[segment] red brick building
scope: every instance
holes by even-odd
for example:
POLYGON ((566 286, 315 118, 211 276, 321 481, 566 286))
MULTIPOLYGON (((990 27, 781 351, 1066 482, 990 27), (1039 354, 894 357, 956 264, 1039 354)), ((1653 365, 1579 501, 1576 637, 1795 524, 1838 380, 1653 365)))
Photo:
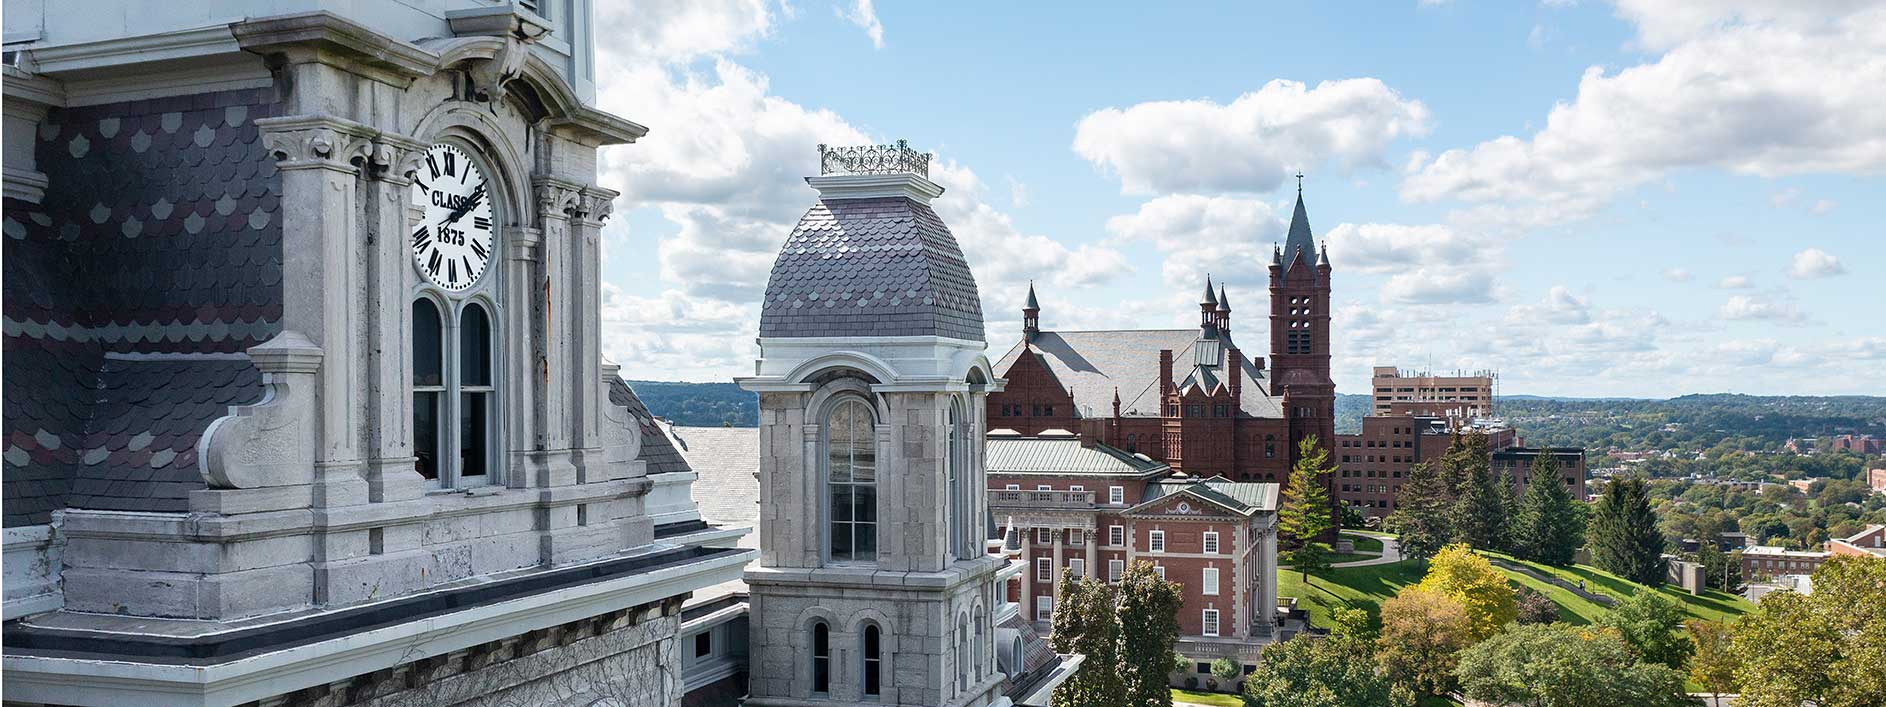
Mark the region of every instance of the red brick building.
POLYGON ((1275 529, 1279 485, 1186 476, 1153 459, 1056 430, 1035 437, 1005 432, 990 433, 985 450, 991 512, 1019 549, 1025 569, 1009 586, 1010 596, 1042 630, 1048 627, 1064 568, 1078 576, 1117 581, 1133 562, 1149 562, 1168 580, 1181 585, 1185 603, 1176 616, 1180 627, 1180 653, 1207 663, 1222 656, 1239 656, 1250 666, 1256 663, 1256 647, 1275 636, 1277 551, 1275 529))
POLYGON ((1524 448, 1515 430, 1502 424, 1478 423, 1457 427, 1451 418, 1411 416, 1364 416, 1359 434, 1338 434, 1334 460, 1337 466, 1336 493, 1343 502, 1363 506, 1365 516, 1382 517, 1392 512, 1403 480, 1415 464, 1435 462, 1453 442, 1457 432, 1486 434, 1490 451, 1490 467, 1495 476, 1515 485, 1521 495, 1531 480, 1531 468, 1541 454, 1551 453, 1557 462, 1561 482, 1576 499, 1586 498, 1588 469, 1582 448, 1524 448))
POLYGON ((1833 451, 1847 451, 1865 455, 1881 454, 1886 451, 1886 441, 1870 435, 1861 435, 1846 434, 1833 437, 1830 446, 1833 451))
POLYGON ((1314 435, 1328 447, 1334 436, 1334 384, 1330 376, 1330 263, 1314 246, 1300 193, 1283 249, 1274 250, 1269 270, 1269 370, 1263 356, 1252 357, 1234 338, 1232 310, 1226 289, 1207 286, 1201 298, 1199 328, 1173 330, 1053 331, 1040 328, 1040 307, 1031 286, 1024 312, 1023 340, 995 364, 996 373, 1007 380, 1006 390, 988 396, 989 428, 1006 429, 1029 435, 1064 429, 1086 440, 1145 455, 1194 477, 1222 476, 1235 481, 1283 481, 1296 456, 1295 441, 1314 435))

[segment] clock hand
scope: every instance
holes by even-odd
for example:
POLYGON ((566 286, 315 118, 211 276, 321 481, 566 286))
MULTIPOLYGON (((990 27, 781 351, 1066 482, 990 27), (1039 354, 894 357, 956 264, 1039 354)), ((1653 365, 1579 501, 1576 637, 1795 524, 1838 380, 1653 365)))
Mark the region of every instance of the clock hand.
POLYGON ((477 207, 484 197, 486 193, 485 185, 481 184, 463 204, 452 212, 444 223, 446 225, 454 224, 466 214, 477 207))

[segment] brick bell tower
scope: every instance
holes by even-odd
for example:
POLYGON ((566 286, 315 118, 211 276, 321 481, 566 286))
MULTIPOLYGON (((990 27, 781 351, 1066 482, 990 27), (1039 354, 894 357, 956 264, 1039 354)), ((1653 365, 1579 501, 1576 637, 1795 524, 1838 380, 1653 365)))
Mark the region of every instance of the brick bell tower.
MULTIPOLYGON (((1316 249, 1302 196, 1302 175, 1298 173, 1298 195, 1283 249, 1274 251, 1269 276, 1271 351, 1274 385, 1282 390, 1289 432, 1289 459, 1293 467, 1300 457, 1296 443, 1314 435, 1322 447, 1333 452, 1335 387, 1331 375, 1330 320, 1331 270, 1326 251, 1316 249)), ((1332 479, 1327 481, 1333 506, 1339 504, 1332 479)))

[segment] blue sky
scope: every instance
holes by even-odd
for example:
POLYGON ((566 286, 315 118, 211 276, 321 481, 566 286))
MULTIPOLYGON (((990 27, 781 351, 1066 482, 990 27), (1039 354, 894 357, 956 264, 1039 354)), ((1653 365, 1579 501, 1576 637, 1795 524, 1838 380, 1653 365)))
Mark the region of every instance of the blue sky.
POLYGON ((932 177, 950 190, 937 204, 978 274, 993 357, 1018 338, 1018 305, 1030 279, 1039 283, 1047 328, 1085 329, 1189 326, 1206 271, 1229 282, 1235 329, 1261 341, 1264 257, 1281 236, 1300 169, 1312 226, 1334 262, 1336 375, 1341 390, 1363 393, 1370 365, 1501 371, 1503 393, 1658 396, 1697 392, 1886 394, 1886 251, 1886 11, 1881 2, 1773 0, 1303 3, 1210 5, 890 3, 722 1, 598 3, 601 104, 653 129, 643 142, 605 152, 604 183, 625 192, 605 241, 605 350, 633 378, 720 380, 752 370, 758 301, 773 253, 815 195, 800 179, 816 168, 815 145, 904 140, 938 155, 932 177))

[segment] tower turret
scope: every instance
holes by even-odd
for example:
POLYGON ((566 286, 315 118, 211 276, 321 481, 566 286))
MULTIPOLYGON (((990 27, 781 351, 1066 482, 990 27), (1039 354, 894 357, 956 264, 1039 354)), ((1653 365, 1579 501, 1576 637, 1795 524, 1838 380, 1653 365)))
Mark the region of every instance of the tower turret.
POLYGON ((1039 316, 1040 308, 1032 281, 1031 280, 1025 304, 1022 310, 1023 318, 1024 344, 1031 344, 1039 332, 1039 316))

